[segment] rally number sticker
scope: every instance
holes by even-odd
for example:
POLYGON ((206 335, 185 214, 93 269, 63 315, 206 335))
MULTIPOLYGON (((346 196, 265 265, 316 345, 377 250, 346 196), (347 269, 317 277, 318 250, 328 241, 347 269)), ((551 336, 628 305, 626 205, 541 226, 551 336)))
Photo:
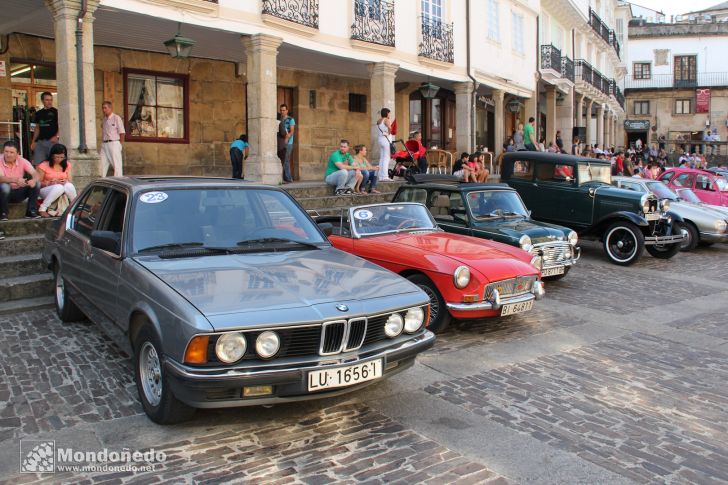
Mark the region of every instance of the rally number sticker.
POLYGON ((168 198, 168 194, 164 192, 150 192, 140 195, 140 201, 144 203, 154 204, 164 202, 168 198))
POLYGON ((354 212, 354 217, 359 220, 368 220, 372 219, 373 215, 374 214, 370 211, 365 209, 361 209, 354 212))

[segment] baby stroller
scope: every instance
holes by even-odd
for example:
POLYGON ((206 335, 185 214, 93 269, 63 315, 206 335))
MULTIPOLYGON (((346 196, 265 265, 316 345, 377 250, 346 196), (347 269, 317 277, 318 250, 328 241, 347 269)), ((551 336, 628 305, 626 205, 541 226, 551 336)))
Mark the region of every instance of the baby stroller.
POLYGON ((402 177, 409 181, 412 181, 412 177, 419 172, 418 164, 414 155, 418 148, 417 140, 408 140, 406 143, 403 139, 393 141, 395 145, 398 143, 404 147, 404 150, 396 151, 391 157, 395 164, 394 168, 388 171, 390 179, 394 179, 394 177, 402 177))

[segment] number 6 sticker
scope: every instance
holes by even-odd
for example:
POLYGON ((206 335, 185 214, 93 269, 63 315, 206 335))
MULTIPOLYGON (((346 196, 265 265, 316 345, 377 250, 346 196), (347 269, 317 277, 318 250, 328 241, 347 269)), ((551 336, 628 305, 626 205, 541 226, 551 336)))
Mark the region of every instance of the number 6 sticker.
POLYGON ((140 201, 144 203, 154 204, 156 203, 160 203, 164 201, 168 198, 168 194, 164 192, 150 192, 140 195, 140 201))

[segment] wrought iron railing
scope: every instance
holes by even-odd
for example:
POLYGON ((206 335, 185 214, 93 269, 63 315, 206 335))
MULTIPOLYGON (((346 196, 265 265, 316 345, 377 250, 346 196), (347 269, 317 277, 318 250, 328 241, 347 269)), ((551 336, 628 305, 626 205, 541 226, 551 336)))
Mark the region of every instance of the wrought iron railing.
POLYGON ((575 78, 578 82, 580 80, 586 83, 592 84, 593 70, 592 66, 586 61, 582 59, 575 59, 575 78))
POLYGON ((453 24, 449 24, 424 16, 421 19, 421 41, 419 45, 419 55, 431 59, 450 63, 454 62, 453 24))
POLYGON ((318 29, 319 25, 319 5, 318 0, 262 0, 262 13, 277 17, 286 20, 306 26, 318 29))
POLYGON ((589 24, 594 31, 610 46, 613 47, 618 57, 620 57, 620 47, 616 37, 616 33, 611 29, 606 24, 593 9, 589 8, 589 24))
POLYGON ((354 22, 352 25, 352 31, 351 38, 356 40, 388 46, 395 47, 395 26, 394 3, 386 0, 379 0, 375 2, 363 0, 355 0, 354 5, 354 22))
POLYGON ((569 80, 573 83, 575 80, 575 72, 574 63, 571 59, 566 56, 561 56, 561 71, 562 77, 569 80))
POLYGON ((541 61, 540 65, 542 70, 549 69, 559 72, 561 71, 560 67, 561 63, 561 53, 559 49, 552 45, 541 45, 541 61))
POLYGON ((728 87, 728 72, 698 72, 689 77, 679 78, 677 80, 673 74, 652 74, 649 79, 635 79, 631 76, 627 76, 624 80, 624 89, 631 89, 671 88, 699 88, 722 87, 728 87))
POLYGON ((625 98, 620 88, 617 85, 616 89, 616 93, 615 97, 622 108, 623 110, 625 107, 625 98))
POLYGON ((608 81, 608 95, 617 97, 616 96, 616 82, 613 78, 608 81))
POLYGON ((610 30, 610 36, 609 43, 614 49, 616 53, 618 58, 621 58, 621 50, 616 34, 613 30, 610 30))

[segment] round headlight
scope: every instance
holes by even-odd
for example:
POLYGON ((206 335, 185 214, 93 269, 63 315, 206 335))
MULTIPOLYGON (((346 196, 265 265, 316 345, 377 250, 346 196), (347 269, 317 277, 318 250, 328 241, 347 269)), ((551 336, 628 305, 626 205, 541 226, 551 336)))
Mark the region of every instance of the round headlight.
POLYGON ((649 213, 650 206, 649 202, 649 198, 647 194, 644 194, 641 198, 641 204, 643 213, 645 214, 649 213))
POLYGON ((263 358, 269 358, 275 355, 278 351, 280 347, 280 338, 274 331, 264 331, 257 337, 255 347, 259 356, 263 358))
POLYGON ((528 252, 530 252, 532 248, 532 243, 531 238, 527 235, 523 235, 519 240, 519 244, 521 248, 522 249, 528 252))
POLYGON ((665 199, 661 201, 661 210, 664 211, 668 211, 670 208, 670 201, 669 199, 665 199))
POLYGON ((466 266, 459 266, 455 271, 453 277, 453 281, 455 286, 460 289, 464 288, 469 284, 470 280, 470 269, 466 266))
POLYGON ((724 220, 716 220, 714 223, 715 229, 719 232, 725 232, 728 227, 728 223, 724 220))
POLYGON ((531 265, 540 271, 542 270, 543 266, 543 258, 540 256, 535 256, 531 259, 530 263, 531 265))
POLYGON ((219 360, 224 363, 232 363, 241 359, 245 353, 247 345, 245 337, 242 333, 236 332, 232 332, 221 335, 218 339, 215 346, 215 353, 219 360))
POLYGON ((575 231, 571 231, 568 236, 568 241, 570 245, 574 246, 577 244, 578 240, 578 236, 576 232, 575 231))
POLYGON ((404 331, 408 333, 413 333, 419 330, 424 322, 425 313, 422 307, 417 307, 415 308, 410 308, 406 313, 404 319, 404 331))
POLYGON ((401 334, 403 327, 404 323, 402 318, 400 314, 395 313, 390 316, 385 323, 385 328, 384 326, 385 334, 390 338, 394 338, 401 334))

